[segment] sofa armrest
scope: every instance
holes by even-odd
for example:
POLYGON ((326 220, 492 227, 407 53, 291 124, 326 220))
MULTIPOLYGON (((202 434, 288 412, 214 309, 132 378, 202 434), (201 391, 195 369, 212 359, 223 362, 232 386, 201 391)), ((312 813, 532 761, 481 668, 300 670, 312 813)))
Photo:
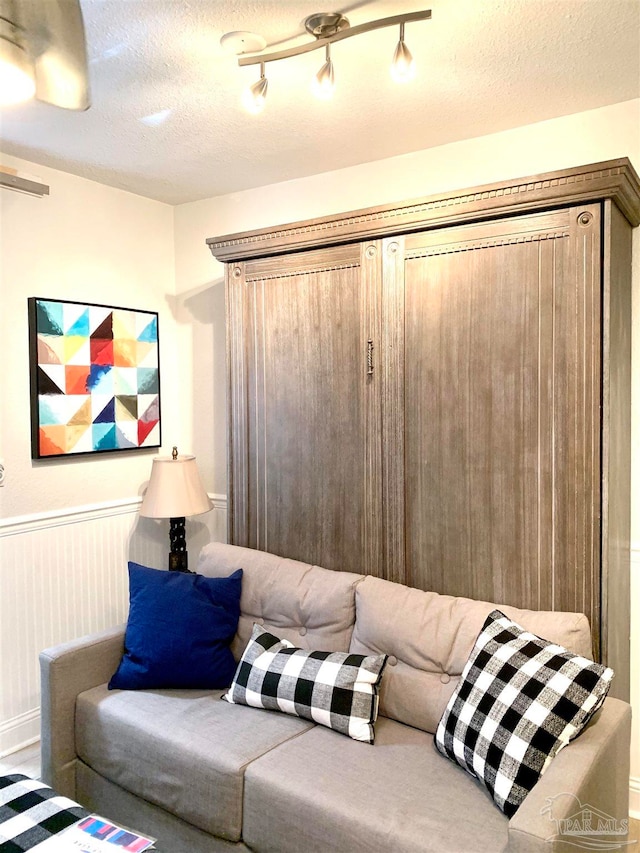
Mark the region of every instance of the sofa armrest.
MULTIPOLYGON (((509 824, 509 853, 556 853, 577 848, 566 838, 554 838, 565 829, 559 822, 580 812, 583 806, 589 806, 592 812, 599 812, 613 819, 612 832, 624 829, 624 822, 628 821, 631 720, 631 705, 614 698, 607 698, 602 707, 579 737, 563 749, 553 760, 545 773, 527 796, 509 824)), ((586 835, 591 841, 599 836, 586 835)), ((627 839, 624 835, 616 840, 623 841, 627 839)))
POLYGON ((41 688, 41 743, 42 779, 59 793, 74 799, 76 791, 75 778, 76 749, 75 744, 75 715, 76 697, 84 691, 108 681, 115 671, 123 654, 124 644, 124 626, 119 626, 44 650, 40 654, 41 688))

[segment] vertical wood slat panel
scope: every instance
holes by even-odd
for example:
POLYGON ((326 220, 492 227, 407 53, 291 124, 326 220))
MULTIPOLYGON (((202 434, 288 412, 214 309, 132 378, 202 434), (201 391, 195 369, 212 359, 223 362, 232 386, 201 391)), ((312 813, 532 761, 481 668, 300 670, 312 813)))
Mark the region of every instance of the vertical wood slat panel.
MULTIPOLYGON (((39 737, 40 681, 38 655, 42 649, 124 622, 128 611, 128 578, 126 568, 129 559, 150 566, 165 568, 169 544, 167 523, 139 518, 139 501, 133 501, 125 507, 84 513, 80 510, 59 513, 44 520, 35 517, 0 523, 0 755, 11 752, 39 737)), ((193 570, 198 548, 208 541, 226 539, 226 500, 214 496, 214 512, 186 522, 193 570)))
POLYGON ((405 402, 404 387, 405 353, 404 340, 405 336, 404 237, 400 236, 383 240, 382 322, 383 348, 382 358, 383 378, 382 444, 384 478, 383 483, 383 506, 382 511, 384 538, 384 554, 387 579, 404 584, 411 583, 406 571, 405 548, 405 496, 404 477, 405 455, 404 441, 405 427, 405 402))
POLYGON ((367 358, 363 360, 358 384, 365 386, 362 420, 364 427, 363 449, 364 463, 364 521, 362 532, 363 571, 378 577, 385 576, 385 566, 381 520, 383 509, 383 468, 381 424, 383 407, 382 398, 384 384, 381 303, 381 287, 383 262, 381 241, 365 241, 361 247, 362 292, 361 329, 361 342, 367 342, 367 358), (371 341, 371 368, 369 368, 368 341, 371 341))
POLYGON ((228 519, 228 541, 240 545, 249 546, 249 502, 247 398, 246 378, 247 370, 243 335, 248 319, 245 315, 246 301, 245 272, 244 263, 226 267, 227 355, 229 416, 228 423, 228 481, 227 492, 229 508, 228 519))
POLYGON ((561 211, 411 235, 405 238, 405 336, 406 358, 405 455, 415 463, 406 470, 407 573, 412 586, 522 606, 584 611, 589 617, 597 647, 599 621, 597 587, 599 564, 599 396, 600 380, 599 205, 586 205, 561 211))
POLYGON ((243 532, 231 520, 232 541, 332 568, 381 573, 380 523, 382 466, 380 445, 381 385, 378 372, 367 376, 367 340, 380 347, 380 245, 374 241, 327 250, 251 261, 237 266, 235 278, 229 277, 229 319, 232 445, 230 450, 234 499, 230 510, 247 521, 243 532), (242 393, 234 388, 234 379, 245 386, 242 393), (243 483, 236 482, 241 469, 245 470, 243 483), (242 499, 236 487, 244 487, 242 499))
MULTIPOLYGON (((604 205, 603 252, 604 256, 603 309, 603 438, 602 483, 603 500, 602 537, 602 587, 601 618, 604 661, 616 671, 611 693, 619 698, 628 699, 630 691, 630 670, 628 665, 632 627, 640 624, 639 596, 634 595, 629 570, 631 475, 631 357, 632 319, 631 315, 632 285, 631 275, 632 229, 615 205, 608 201, 604 205), (629 601, 635 610, 630 614, 629 601)), ((631 575, 638 579, 640 566, 640 548, 632 550, 631 575)), ((635 794, 635 801, 640 804, 640 788, 635 794)), ((631 670, 638 672, 638 659, 631 670)), ((640 760, 640 747, 635 754, 640 760)))

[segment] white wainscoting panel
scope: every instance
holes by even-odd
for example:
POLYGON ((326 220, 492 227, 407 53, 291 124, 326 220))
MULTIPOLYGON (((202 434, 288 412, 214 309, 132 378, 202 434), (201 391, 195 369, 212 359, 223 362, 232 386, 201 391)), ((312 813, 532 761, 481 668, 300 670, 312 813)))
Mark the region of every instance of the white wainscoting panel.
MULTIPOLYGON (((168 522, 141 518, 138 514, 140 499, 127 500, 0 521, 0 757, 39 739, 40 688, 38 654, 42 649, 125 621, 128 610, 127 560, 158 568, 166 568, 169 547, 168 522)), ((190 567, 194 569, 199 549, 210 540, 226 541, 226 500, 224 496, 212 496, 213 512, 187 520, 187 541, 190 554, 190 567)))

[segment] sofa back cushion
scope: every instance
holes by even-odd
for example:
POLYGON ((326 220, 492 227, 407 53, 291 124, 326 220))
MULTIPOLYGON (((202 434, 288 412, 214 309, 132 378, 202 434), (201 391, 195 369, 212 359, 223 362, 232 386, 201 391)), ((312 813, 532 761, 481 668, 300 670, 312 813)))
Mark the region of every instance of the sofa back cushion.
POLYGON ((347 572, 332 571, 298 561, 280 557, 270 553, 221 543, 211 543, 202 549, 197 566, 197 572, 209 577, 225 577, 238 568, 243 568, 242 589, 238 630, 231 647, 237 662, 240 658, 251 636, 254 622, 261 625, 300 649, 348 652, 355 618, 355 589, 364 576, 347 572))
MULTIPOLYGON (((380 714, 429 732, 435 733, 438 723, 455 688, 487 615, 496 608, 495 604, 422 591, 373 577, 366 577, 356 589, 356 622, 349 651, 360 654, 389 654, 389 659, 380 688, 380 714)), ((590 628, 585 614, 522 610, 504 605, 498 605, 502 612, 527 630, 545 639, 556 642, 573 652, 591 659, 592 655, 590 628)))

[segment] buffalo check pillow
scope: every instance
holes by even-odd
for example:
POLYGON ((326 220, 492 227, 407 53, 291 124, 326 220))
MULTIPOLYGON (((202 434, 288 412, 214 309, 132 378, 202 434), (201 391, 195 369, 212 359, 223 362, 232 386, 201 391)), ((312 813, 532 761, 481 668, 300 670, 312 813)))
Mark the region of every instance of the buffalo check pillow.
POLYGON ((337 652, 311 651, 300 649, 270 633, 256 623, 249 642, 238 665, 231 687, 222 698, 231 703, 284 712, 311 720, 361 741, 374 743, 374 725, 378 711, 378 688, 387 658, 386 654, 369 656, 337 652))
POLYGON ((613 677, 613 671, 526 631, 497 609, 487 617, 462 673, 460 682, 445 710, 436 731, 435 742, 437 749, 477 778, 487 789, 500 809, 509 817, 513 815, 558 752, 582 731, 591 717, 604 701, 613 677))

